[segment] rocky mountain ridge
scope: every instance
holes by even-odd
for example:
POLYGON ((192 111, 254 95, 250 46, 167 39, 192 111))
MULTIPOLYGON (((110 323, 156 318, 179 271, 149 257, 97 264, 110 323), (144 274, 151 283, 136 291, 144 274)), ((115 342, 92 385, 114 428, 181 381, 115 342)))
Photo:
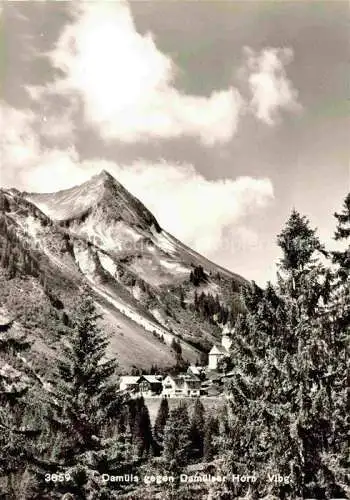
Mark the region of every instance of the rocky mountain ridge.
MULTIPOLYGON (((224 269, 195 252, 162 229, 150 211, 107 172, 103 172, 81 185, 55 193, 42 194, 22 193, 16 190, 0 190, 0 254, 4 286, 7 290, 14 289, 13 283, 17 282, 16 295, 31 282, 32 292, 39 302, 49 293, 68 313, 82 284, 87 282, 104 317, 103 324, 111 339, 110 354, 117 357, 122 370, 135 366, 148 368, 153 364, 168 366, 175 362, 175 354, 171 348, 174 338, 181 344, 183 359, 195 362, 203 351, 207 350, 220 333, 222 323, 233 318, 240 306, 238 295, 240 287, 246 282, 243 278, 224 269)), ((47 345, 57 349, 56 340, 42 338, 33 332, 33 336, 39 344, 38 352, 47 345)), ((43 330, 46 325, 38 325, 43 330)))

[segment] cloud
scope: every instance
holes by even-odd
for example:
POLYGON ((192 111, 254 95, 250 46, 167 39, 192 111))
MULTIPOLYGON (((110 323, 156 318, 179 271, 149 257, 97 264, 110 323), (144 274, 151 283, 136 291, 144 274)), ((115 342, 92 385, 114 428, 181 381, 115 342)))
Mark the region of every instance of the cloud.
POLYGON ((47 165, 46 177, 50 177, 50 170, 55 158, 64 162, 64 158, 72 156, 78 158, 73 145, 67 148, 61 147, 66 143, 71 144, 74 137, 74 125, 71 116, 71 108, 58 114, 51 110, 43 115, 33 108, 23 108, 19 109, 9 106, 5 101, 0 101, 0 149, 1 153, 0 162, 1 184, 5 186, 24 186, 28 177, 32 179, 38 165, 47 165), (43 137, 46 143, 50 142, 55 146, 43 147, 43 137))
POLYGON ((15 176, 18 169, 25 165, 30 164, 37 157, 39 147, 37 139, 33 131, 32 127, 35 120, 35 115, 30 109, 15 109, 3 103, 0 106, 0 127, 1 131, 0 138, 1 162, 1 173, 2 183, 6 183, 7 178, 11 179, 15 176))
MULTIPOLYGON (((75 166, 80 162, 74 147, 66 149, 52 148, 46 148, 42 146, 39 133, 35 130, 41 131, 41 126, 38 122, 38 116, 30 109, 17 109, 0 102, 0 127, 1 131, 0 140, 1 162, 1 185, 8 187, 16 187, 20 189, 25 189, 29 188, 35 190, 47 185, 53 190, 61 182, 55 175, 64 176, 71 181, 75 166)), ((83 181, 83 175, 78 180, 83 181)))
POLYGON ((93 126, 98 134, 106 141, 145 142, 155 139, 168 139, 186 136, 198 138, 205 147, 229 142, 235 135, 242 118, 250 111, 259 120, 268 125, 276 123, 282 110, 294 111, 300 109, 297 92, 288 78, 285 69, 294 56, 291 49, 269 47, 257 52, 248 47, 244 48, 246 61, 240 72, 249 88, 251 95, 249 101, 244 98, 234 85, 221 89, 216 89, 208 96, 191 95, 176 89, 175 84, 178 69, 170 56, 159 51, 152 33, 142 35, 137 32, 129 5, 124 2, 78 2, 70 5, 71 21, 63 26, 53 50, 46 53, 52 66, 53 78, 45 84, 25 87, 43 122, 40 132, 49 142, 62 144, 73 143, 82 112, 84 123, 78 126, 93 126))
POLYGON ((49 143, 55 145, 72 144, 76 141, 77 123, 76 119, 79 112, 79 104, 75 96, 60 94, 55 82, 49 85, 26 85, 25 87, 31 102, 31 107, 32 111, 35 116, 35 122, 33 126, 41 138, 45 138, 49 143))
POLYGON ((68 151, 56 151, 45 154, 32 170, 26 184, 26 190, 48 192, 66 188, 85 181, 103 169, 107 170, 119 180, 127 189, 144 203, 156 217, 163 228, 197 251, 213 259, 218 251, 225 249, 232 254, 234 250, 257 245, 257 237, 252 228, 246 227, 246 217, 251 214, 268 206, 274 198, 272 182, 268 179, 260 179, 249 177, 240 177, 236 179, 209 180, 200 174, 189 164, 170 164, 166 162, 151 164, 141 160, 130 165, 120 165, 106 160, 98 159, 80 162, 75 150, 68 151))
POLYGON ((174 84, 177 69, 170 57, 162 53, 157 47, 151 34, 141 35, 136 30, 129 7, 125 2, 84 2, 75 7, 75 17, 73 23, 65 26, 54 51, 50 55, 52 63, 64 76, 55 82, 55 89, 62 94, 68 95, 74 93, 83 99, 86 121, 94 125, 104 139, 116 139, 127 142, 138 141, 146 141, 152 138, 172 138, 184 135, 197 137, 206 145, 229 141, 235 134, 240 117, 244 110, 244 101, 237 89, 232 86, 223 90, 215 91, 208 97, 188 95, 175 89, 174 84))
POLYGON ((250 109, 257 119, 268 125, 274 125, 278 119, 281 110, 294 112, 300 110, 301 106, 298 100, 298 93, 290 79, 288 79, 285 66, 289 64, 293 58, 293 51, 289 48, 266 48, 257 53, 247 46, 245 52, 247 60, 242 72, 247 78, 251 93, 250 109))
MULTIPOLYGON (((175 165, 164 162, 155 166, 140 162, 134 164, 130 167, 113 167, 109 169, 132 192, 146 204, 156 216, 161 225, 181 240, 196 250, 210 257, 214 258, 217 251, 225 245, 227 229, 245 224, 245 217, 250 214, 267 206, 273 200, 273 188, 269 179, 257 179, 249 177, 240 177, 236 179, 209 180, 196 171, 192 165, 175 165)), ((247 230, 245 234, 249 234, 251 243, 253 237, 252 232, 247 230)))
POLYGON ((16 187, 25 191, 51 192, 84 182, 103 169, 109 170, 126 188, 143 202, 154 214, 162 226, 189 246, 215 260, 218 251, 225 249, 226 255, 230 255, 239 250, 257 245, 257 237, 252 228, 247 226, 246 217, 268 206, 274 200, 273 187, 269 179, 246 177, 230 179, 209 180, 195 170, 192 164, 175 164, 164 161, 152 163, 142 160, 136 161, 129 165, 121 165, 99 158, 82 161, 74 147, 66 149, 44 149, 40 143, 39 136, 33 131, 34 115, 30 110, 19 110, 3 105, 1 116, 3 120, 1 140, 2 158, 4 167, 1 178, 2 184, 8 187, 16 187))

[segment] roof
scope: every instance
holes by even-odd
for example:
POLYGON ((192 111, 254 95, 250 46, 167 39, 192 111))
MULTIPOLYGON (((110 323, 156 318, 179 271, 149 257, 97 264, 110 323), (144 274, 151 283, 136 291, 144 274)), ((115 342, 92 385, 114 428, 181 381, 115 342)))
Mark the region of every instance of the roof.
POLYGON ((217 344, 213 346, 209 353, 209 355, 214 354, 228 354, 228 352, 225 348, 218 344, 217 344))
POLYGON ((178 377, 183 379, 186 380, 200 380, 200 376, 199 378, 196 374, 182 373, 184 374, 179 374, 178 377))
POLYGON ((121 382, 123 382, 127 384, 136 384, 140 378, 140 376, 121 376, 120 381, 121 382))
POLYGON ((158 375, 142 375, 142 377, 148 381, 150 383, 161 383, 162 381, 162 376, 158 375))
POLYGON ((183 374, 176 376, 169 376, 169 374, 166 378, 170 377, 175 383, 175 385, 174 389, 178 389, 183 388, 185 384, 190 388, 195 389, 200 388, 201 384, 201 383, 200 379, 195 376, 194 376, 183 374))
POLYGON ((192 365, 188 368, 193 374, 198 375, 200 375, 204 370, 205 372, 205 367, 201 366, 196 366, 192 365))
POLYGON ((210 371, 207 373, 207 377, 208 381, 212 381, 213 382, 221 380, 222 376, 223 375, 219 374, 215 371, 210 371))
POLYGON ((168 380, 170 379, 171 380, 174 382, 176 387, 180 387, 183 386, 184 382, 184 380, 181 376, 177 376, 167 375, 162 382, 163 384, 168 380))

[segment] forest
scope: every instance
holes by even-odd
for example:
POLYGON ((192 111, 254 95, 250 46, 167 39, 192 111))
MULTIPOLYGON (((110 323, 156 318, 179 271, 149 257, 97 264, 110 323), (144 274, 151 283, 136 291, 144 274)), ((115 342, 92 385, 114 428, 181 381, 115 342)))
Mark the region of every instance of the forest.
MULTIPOLYGON (((225 388, 228 396, 222 408, 216 413, 205 409, 199 397, 191 410, 183 400, 170 410, 166 399, 162 400, 155 422, 151 423, 147 406, 142 398, 133 399, 118 392, 117 360, 105 357, 108 338, 99 325, 99 316, 88 288, 83 288, 77 307, 69 318, 60 316, 61 351, 46 377, 35 372, 26 362, 26 355, 31 348, 30 335, 17 331, 10 322, 0 327, 0 498, 6 500, 39 499, 75 499, 104 500, 116 498, 141 499, 267 499, 350 498, 348 448, 349 418, 347 410, 349 379, 347 355, 350 327, 350 193, 334 216, 334 237, 338 250, 330 250, 324 246, 307 218, 294 209, 276 240, 281 252, 276 280, 263 288, 252 282, 242 289, 242 301, 230 354, 233 375, 225 388), (228 479, 212 481, 211 477, 228 479), (186 477, 198 478, 187 482, 186 477)), ((229 312, 221 307, 216 297, 196 294, 193 306, 200 315, 217 315, 226 322, 229 312)), ((13 279, 14 261, 25 255, 20 250, 12 258, 9 249, 2 257, 2 264, 11 262, 8 280, 13 279)), ((202 271, 194 270, 190 278, 194 285, 206 279, 202 271)), ((39 276, 35 259, 25 262, 32 275, 39 276)))

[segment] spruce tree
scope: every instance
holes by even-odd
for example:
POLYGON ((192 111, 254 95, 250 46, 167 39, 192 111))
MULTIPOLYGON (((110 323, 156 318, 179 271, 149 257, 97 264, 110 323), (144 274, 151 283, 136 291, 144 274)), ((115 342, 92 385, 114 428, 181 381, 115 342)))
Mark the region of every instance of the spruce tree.
POLYGON ((348 407, 348 388, 350 384, 348 359, 350 330, 350 194, 348 194, 344 201, 342 212, 334 214, 337 221, 335 240, 341 244, 344 249, 332 252, 332 258, 335 268, 332 277, 334 281, 330 281, 330 298, 328 327, 332 344, 333 359, 327 374, 328 390, 331 394, 333 405, 333 420, 331 446, 324 455, 324 461, 334 476, 337 483, 343 486, 342 490, 350 494, 350 485, 347 479, 350 465, 350 460, 347 443, 350 425, 348 407))
POLYGON ((181 286, 180 291, 180 304, 181 308, 186 309, 185 294, 183 289, 181 286))
POLYGON ((334 237, 338 241, 342 241, 346 243, 346 248, 342 251, 333 252, 334 260, 339 266, 342 271, 345 271, 340 273, 344 280, 347 280, 349 276, 349 270, 350 266, 349 257, 349 246, 347 243, 350 237, 350 192, 346 197, 343 203, 343 207, 342 212, 333 214, 337 220, 337 225, 334 237))
POLYGON ((203 457, 204 461, 208 462, 212 461, 216 453, 216 445, 215 441, 218 434, 219 427, 217 419, 211 416, 205 421, 203 444, 203 457))
POLYGON ((135 426, 135 416, 133 412, 132 405, 133 401, 131 400, 124 405, 121 409, 121 411, 118 417, 117 432, 116 438, 118 445, 118 452, 117 456, 118 462, 118 469, 121 475, 122 474, 132 473, 132 470, 135 463, 135 452, 133 442, 134 438, 133 434, 135 426))
POLYGON ((35 381, 28 376, 24 356, 30 350, 30 345, 25 334, 17 332, 12 321, 3 321, 0 328, 0 494, 6 498, 15 498, 17 493, 19 493, 23 475, 30 465, 31 457, 36 445, 36 440, 40 433, 37 423, 35 411, 33 411, 35 391, 35 381))
POLYGON ((154 427, 154 438, 157 444, 162 448, 163 444, 165 426, 167 422, 169 415, 169 407, 167 398, 162 398, 158 411, 155 422, 154 427))
POLYGON ((163 458, 168 470, 176 476, 180 473, 181 469, 188 463, 191 443, 190 438, 190 423, 188 413, 187 405, 182 403, 171 411, 164 429, 164 445, 163 458))
POLYGON ((284 253, 280 268, 279 291, 286 304, 286 322, 289 339, 293 339, 293 350, 283 361, 281 368, 287 371, 288 375, 286 382, 290 388, 292 397, 289 417, 290 427, 292 429, 290 447, 292 453, 297 482, 300 486, 296 492, 301 495, 317 496, 331 494, 340 494, 330 471, 323 464, 322 457, 328 450, 332 432, 333 418, 333 407, 332 392, 328 375, 333 355, 332 337, 329 330, 328 306, 329 294, 326 285, 329 273, 321 261, 327 254, 317 238, 315 230, 311 229, 307 220, 294 211, 285 228, 279 236, 278 241, 284 253))
POLYGON ((204 429, 205 425, 205 412, 204 407, 200 399, 198 397, 195 402, 195 403, 191 420, 190 425, 191 454, 195 458, 201 458, 203 455, 204 429))
POLYGON ((236 340, 231 350, 235 368, 235 375, 229 388, 232 398, 227 402, 230 410, 229 431, 227 438, 226 468, 240 473, 242 469, 254 470, 262 477, 275 471, 290 478, 289 484, 276 484, 258 480, 253 487, 256 495, 273 494, 280 498, 340 496, 345 493, 323 458, 329 450, 332 434, 334 403, 334 393, 329 373, 335 354, 329 320, 329 270, 323 263, 327 254, 306 218, 293 211, 286 226, 278 237, 278 243, 283 252, 276 288, 269 283, 264 291, 253 284, 244 291, 245 314, 241 317, 236 329, 236 340))
POLYGON ((143 396, 137 400, 136 407, 135 418, 134 422, 133 431, 135 447, 135 459, 143 458, 148 457, 152 447, 153 441, 152 431, 149 413, 148 409, 144 401, 143 396))
POLYGON ((334 239, 344 246, 343 250, 334 251, 332 254, 333 262, 336 266, 335 279, 335 293, 333 298, 336 304, 337 322, 339 328, 345 331, 349 328, 350 320, 350 192, 344 200, 342 212, 334 214, 337 221, 337 225, 334 237, 334 239))
POLYGON ((98 325, 99 315, 88 289, 85 287, 73 318, 73 328, 68 337, 64 339, 61 356, 57 361, 56 377, 52 380, 48 418, 51 429, 57 433, 54 448, 49 460, 36 462, 47 473, 53 469, 64 474, 65 480, 61 482, 47 482, 47 490, 53 490, 50 495, 70 493, 79 498, 102 498, 105 493, 104 489, 99 483, 101 474, 117 467, 118 446, 113 435, 108 432, 112 420, 116 422, 119 406, 116 386, 113 378, 116 367, 115 362, 105 360, 108 341, 98 325))

